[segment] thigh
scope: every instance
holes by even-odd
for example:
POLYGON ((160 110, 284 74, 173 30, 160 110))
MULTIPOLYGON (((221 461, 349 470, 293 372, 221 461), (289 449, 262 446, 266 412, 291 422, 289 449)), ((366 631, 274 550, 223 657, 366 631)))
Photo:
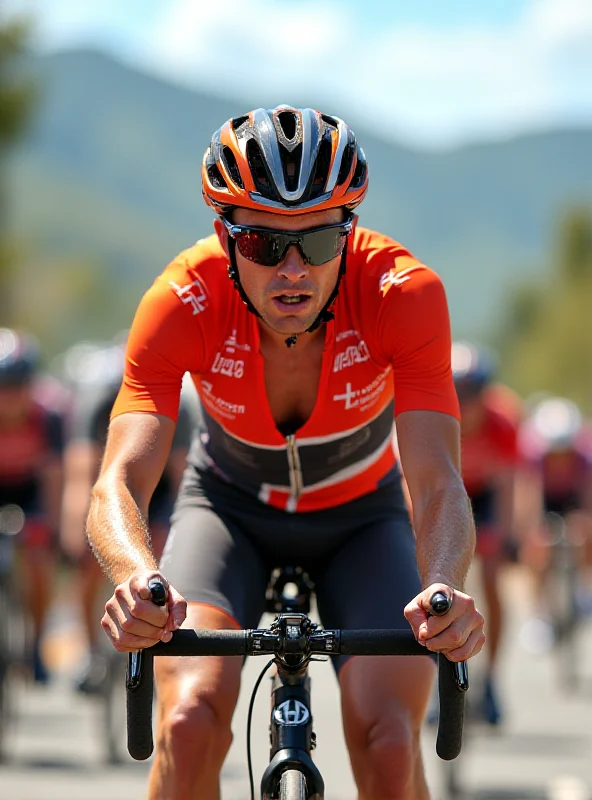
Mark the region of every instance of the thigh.
MULTIPOLYGON (((229 729, 240 688, 240 678, 243 661, 241 657, 159 657, 155 658, 155 680, 159 713, 159 722, 163 722, 167 715, 181 708, 186 715, 193 709, 208 709, 213 719, 223 726, 229 729)), ((228 629, 234 627, 234 622, 226 613, 217 608, 199 603, 188 603, 187 616, 182 627, 190 629, 228 629)))
MULTIPOLYGON (((414 534, 407 516, 402 512, 391 517, 374 522, 361 529, 340 548, 317 583, 319 613, 326 628, 410 628, 403 614, 404 607, 422 588, 417 566, 414 534)), ((416 731, 421 724, 429 700, 435 669, 432 656, 403 657, 359 657, 335 659, 342 695, 343 722, 348 742, 353 743, 383 722, 390 728, 396 727, 416 731)))
POLYGON ((190 498, 184 497, 175 510, 160 565, 164 576, 189 603, 197 603, 218 609, 231 618, 235 626, 246 628, 256 627, 263 613, 268 573, 258 552, 237 522, 226 518, 198 497, 190 498))
MULTIPOLYGON (((381 628, 410 628, 403 614, 404 607, 422 589, 416 559, 415 539, 407 514, 402 511, 397 514, 371 522, 359 529, 343 543, 323 569, 315 578, 319 614, 325 628, 351 628, 358 629, 381 628)), ((335 661, 338 669, 348 660, 344 657, 335 661)))

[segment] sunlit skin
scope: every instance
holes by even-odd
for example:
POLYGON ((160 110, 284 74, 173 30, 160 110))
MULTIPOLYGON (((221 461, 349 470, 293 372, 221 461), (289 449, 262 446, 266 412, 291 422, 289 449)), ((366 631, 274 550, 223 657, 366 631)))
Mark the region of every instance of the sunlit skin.
MULTIPOLYGON (((338 278, 341 255, 320 266, 312 266, 305 263, 298 247, 294 245, 288 249, 285 259, 275 268, 260 266, 243 257, 236 248, 236 260, 241 282, 249 298, 262 317, 259 323, 266 335, 273 336, 285 349, 285 338, 290 335, 304 333, 314 321, 328 300, 338 278), (295 307, 284 306, 276 299, 283 293, 309 295, 309 299, 295 307)), ((233 215, 233 223, 279 230, 296 231, 336 224, 343 222, 343 209, 334 209, 292 216, 242 209, 236 209, 233 215)), ((228 251, 228 234, 222 223, 216 219, 215 226, 223 248, 228 251)))

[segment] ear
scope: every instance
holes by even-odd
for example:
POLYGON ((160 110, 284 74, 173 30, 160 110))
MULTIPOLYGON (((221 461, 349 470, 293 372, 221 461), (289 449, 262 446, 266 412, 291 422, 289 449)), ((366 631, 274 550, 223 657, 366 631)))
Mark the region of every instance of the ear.
POLYGON ((229 254, 228 241, 228 233, 226 228, 224 224, 220 218, 216 217, 213 222, 214 226, 219 242, 227 257, 230 258, 229 254))

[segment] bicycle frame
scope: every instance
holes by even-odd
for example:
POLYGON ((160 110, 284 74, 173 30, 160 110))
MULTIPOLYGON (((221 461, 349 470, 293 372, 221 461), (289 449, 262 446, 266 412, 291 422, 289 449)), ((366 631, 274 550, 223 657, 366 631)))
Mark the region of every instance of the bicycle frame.
MULTIPOLYGON (((281 775, 288 769, 297 769, 305 776, 308 798, 316 800, 324 800, 324 782, 318 769, 309 755, 316 743, 313 729, 310 696, 310 678, 308 674, 309 659, 292 659, 287 655, 275 659, 278 670, 273 680, 270 725, 270 740, 271 744, 270 761, 261 780, 261 800, 274 800, 281 775)), ((285 613, 278 616, 273 624, 280 630, 300 632, 309 621, 305 614, 285 613)))

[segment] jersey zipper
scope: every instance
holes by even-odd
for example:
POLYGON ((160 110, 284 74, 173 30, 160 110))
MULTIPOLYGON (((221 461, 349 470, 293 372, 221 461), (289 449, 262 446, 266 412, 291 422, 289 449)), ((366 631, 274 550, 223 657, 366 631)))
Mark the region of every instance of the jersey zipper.
POLYGON ((287 453, 289 469, 290 484, 291 494, 292 498, 296 499, 300 496, 303 486, 303 480, 301 464, 295 435, 291 434, 286 437, 287 443, 287 453))

